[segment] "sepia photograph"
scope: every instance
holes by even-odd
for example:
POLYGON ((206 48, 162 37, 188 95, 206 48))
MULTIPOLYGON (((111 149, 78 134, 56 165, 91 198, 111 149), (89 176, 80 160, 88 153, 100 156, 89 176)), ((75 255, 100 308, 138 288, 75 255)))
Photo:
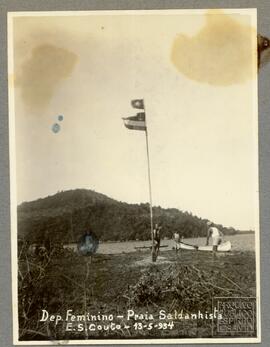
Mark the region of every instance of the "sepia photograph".
POLYGON ((253 343, 261 340, 260 303, 259 192, 258 169, 258 111, 257 76, 264 52, 269 46, 269 40, 257 33, 257 9, 184 10, 8 12, 8 62, 11 220, 13 313, 13 342, 18 345, 51 344, 69 344, 253 343))

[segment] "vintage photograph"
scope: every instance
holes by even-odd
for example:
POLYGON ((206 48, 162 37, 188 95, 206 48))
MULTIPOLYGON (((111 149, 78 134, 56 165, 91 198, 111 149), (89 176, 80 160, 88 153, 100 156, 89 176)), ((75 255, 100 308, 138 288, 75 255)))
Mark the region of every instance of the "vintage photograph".
POLYGON ((260 283, 258 149, 257 71, 261 63, 260 54, 269 44, 268 40, 257 34, 257 15, 255 9, 205 10, 93 11, 59 12, 9 12, 8 18, 9 126, 10 142, 13 321, 14 344, 55 344, 242 343, 260 342, 260 283))

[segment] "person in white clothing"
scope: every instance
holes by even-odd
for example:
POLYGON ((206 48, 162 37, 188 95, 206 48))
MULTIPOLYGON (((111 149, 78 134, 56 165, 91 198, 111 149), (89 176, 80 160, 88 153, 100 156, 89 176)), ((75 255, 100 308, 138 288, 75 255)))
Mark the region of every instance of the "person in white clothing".
POLYGON ((177 243, 179 243, 180 239, 180 235, 179 232, 175 232, 174 235, 174 241, 177 243))
POLYGON ((211 236, 212 239, 213 251, 217 251, 217 248, 220 243, 222 243, 222 240, 223 234, 217 227, 213 226, 213 223, 209 222, 207 222, 208 228, 207 232, 207 236, 206 245, 209 245, 209 240, 211 236))
POLYGON ((175 242, 175 247, 176 253, 180 247, 179 245, 180 239, 180 235, 178 231, 176 231, 173 236, 173 238, 175 242))

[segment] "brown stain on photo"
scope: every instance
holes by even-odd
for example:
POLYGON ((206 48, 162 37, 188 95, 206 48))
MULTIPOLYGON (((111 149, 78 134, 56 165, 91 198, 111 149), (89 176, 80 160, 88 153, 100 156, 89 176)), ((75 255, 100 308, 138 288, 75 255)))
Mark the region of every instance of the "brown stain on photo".
POLYGON ((44 109, 49 103, 54 93, 62 81, 70 76, 78 59, 76 54, 66 49, 50 44, 42 44, 34 47, 31 52, 31 56, 23 62, 15 76, 15 87, 19 87, 21 90, 21 95, 25 104, 30 110, 35 111, 39 109, 44 109))
POLYGON ((256 30, 250 26, 243 24, 231 16, 223 13, 217 10, 211 10, 206 13, 206 24, 195 36, 191 37, 180 33, 174 40, 171 52, 171 60, 178 71, 193 80, 200 82, 218 86, 225 86, 243 83, 252 78, 256 75, 257 71, 254 63, 257 59, 256 30))

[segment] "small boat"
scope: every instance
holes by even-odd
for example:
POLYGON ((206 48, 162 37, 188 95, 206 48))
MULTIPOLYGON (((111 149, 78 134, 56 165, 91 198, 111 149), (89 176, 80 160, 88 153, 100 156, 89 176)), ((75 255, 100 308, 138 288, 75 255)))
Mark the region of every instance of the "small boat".
MULTIPOLYGON (((133 248, 138 249, 151 249, 152 248, 152 244, 151 246, 136 246, 133 248)), ((168 245, 162 245, 158 248, 161 248, 168 247, 168 245)))
MULTIPOLYGON (((204 246, 198 246, 187 244, 183 242, 179 241, 181 242, 177 243, 177 248, 180 249, 190 250, 209 251, 213 251, 213 247, 212 245, 204 246)), ((217 251, 222 252, 227 252, 231 250, 231 243, 230 241, 226 241, 217 246, 217 251)))

